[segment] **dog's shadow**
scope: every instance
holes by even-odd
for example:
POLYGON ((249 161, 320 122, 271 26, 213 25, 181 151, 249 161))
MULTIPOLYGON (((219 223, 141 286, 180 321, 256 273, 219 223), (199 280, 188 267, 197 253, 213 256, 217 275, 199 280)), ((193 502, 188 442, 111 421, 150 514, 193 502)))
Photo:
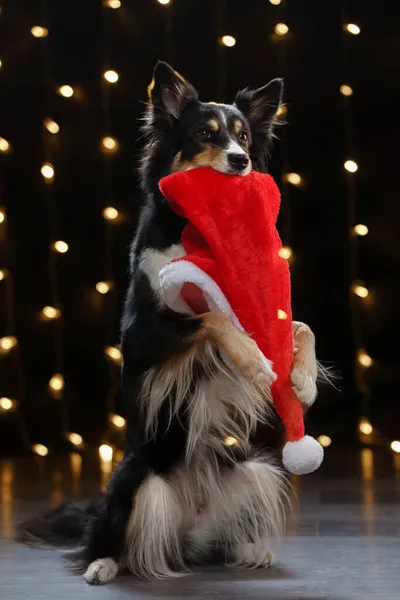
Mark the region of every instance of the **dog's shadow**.
POLYGON ((119 577, 113 585, 129 592, 131 596, 152 600, 156 598, 166 598, 176 600, 187 598, 194 600, 202 600, 208 597, 214 597, 220 599, 241 600, 245 598, 251 600, 324 600, 329 597, 330 600, 346 600, 346 598, 320 595, 310 595, 307 590, 297 591, 299 586, 294 590, 289 582, 302 578, 297 572, 281 567, 272 567, 267 569, 245 570, 238 570, 211 566, 204 568, 195 568, 191 574, 182 577, 152 581, 139 580, 127 574, 119 577), (285 586, 285 581, 290 584, 285 586))

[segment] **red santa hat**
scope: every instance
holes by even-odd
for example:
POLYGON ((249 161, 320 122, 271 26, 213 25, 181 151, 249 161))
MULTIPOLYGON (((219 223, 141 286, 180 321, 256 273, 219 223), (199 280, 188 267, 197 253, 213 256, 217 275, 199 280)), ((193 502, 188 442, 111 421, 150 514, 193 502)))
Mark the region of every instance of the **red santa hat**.
POLYGON ((320 466, 323 458, 323 449, 315 439, 305 434, 302 405, 292 389, 290 374, 293 361, 293 340, 289 267, 286 260, 278 254, 282 245, 276 227, 280 201, 279 191, 271 176, 255 172, 243 177, 222 174, 206 167, 173 174, 161 180, 159 186, 172 208, 187 218, 188 223, 183 232, 182 241, 186 254, 183 258, 175 260, 162 269, 159 277, 166 304, 173 310, 186 314, 193 314, 193 305, 189 298, 192 285, 201 290, 205 305, 202 310, 221 311, 230 316, 236 325, 252 335, 265 357, 272 361, 277 378, 271 389, 274 405, 286 428, 287 440, 283 450, 283 463, 291 473, 300 474, 312 472, 320 466))

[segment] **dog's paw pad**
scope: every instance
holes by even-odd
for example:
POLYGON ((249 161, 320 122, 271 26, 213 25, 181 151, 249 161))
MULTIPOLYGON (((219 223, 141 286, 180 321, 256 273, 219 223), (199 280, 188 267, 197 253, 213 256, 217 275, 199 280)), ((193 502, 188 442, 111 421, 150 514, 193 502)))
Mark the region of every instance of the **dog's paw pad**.
POLYGON ((116 562, 111 558, 103 558, 95 561, 90 564, 83 576, 87 583, 91 585, 102 585, 114 580, 118 573, 118 566, 116 562))
POLYGON ((314 402, 316 398, 317 394, 317 389, 316 382, 315 378, 311 375, 305 370, 294 368, 291 373, 291 380, 294 391, 298 398, 300 399, 301 403, 307 406, 311 406, 314 402))

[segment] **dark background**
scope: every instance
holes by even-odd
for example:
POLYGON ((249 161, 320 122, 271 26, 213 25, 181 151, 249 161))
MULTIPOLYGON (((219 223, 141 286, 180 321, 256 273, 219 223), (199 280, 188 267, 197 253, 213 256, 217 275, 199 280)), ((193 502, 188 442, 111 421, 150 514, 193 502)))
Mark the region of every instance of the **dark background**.
POLYGON ((396 2, 285 0, 277 7, 264 0, 176 0, 164 7, 155 0, 122 0, 122 7, 114 11, 97 0, 74 2, 63 0, 2 0, 0 19, 0 135, 10 143, 10 152, 0 155, 0 205, 6 209, 6 220, 0 226, 0 268, 8 268, 8 277, 0 283, 0 336, 16 335, 19 346, 0 357, 0 396, 17 400, 17 410, 0 412, 0 454, 20 453, 39 441, 55 451, 69 448, 63 436, 67 430, 80 433, 88 444, 106 440, 121 444, 121 436, 107 429, 108 414, 122 411, 117 390, 118 366, 105 359, 104 347, 118 343, 118 322, 127 281, 128 246, 136 224, 139 204, 136 169, 141 150, 138 126, 155 60, 166 59, 199 89, 202 100, 231 100, 239 87, 259 86, 276 76, 284 76, 287 126, 280 128, 270 169, 284 192, 280 228, 284 243, 293 247, 292 275, 294 317, 309 324, 316 333, 318 356, 341 374, 337 390, 323 386, 318 402, 309 415, 309 430, 313 435, 328 434, 335 445, 357 443, 357 420, 365 415, 378 432, 367 441, 386 443, 400 436, 399 367, 400 322, 397 309, 400 297, 398 270, 400 243, 398 120, 400 41, 396 2), (349 288, 354 276, 365 282, 371 292, 366 300, 349 299, 349 288), (62 399, 49 395, 48 381, 54 372, 62 372, 66 380, 62 399), (61 305, 62 320, 46 323, 38 317, 44 305, 61 305), (362 346, 374 360, 370 369, 353 368, 353 355, 362 346), (109 156, 100 150, 102 136, 113 135, 119 143, 118 153, 109 156), (298 187, 281 184, 285 171, 299 172, 305 184, 298 187), (48 160, 55 166, 55 182, 46 185, 39 169, 48 160), (122 212, 118 223, 106 223, 101 212, 109 204, 122 212), (366 223, 370 234, 354 240, 349 231, 354 223, 366 223), (43 119, 50 115, 61 127, 54 137, 43 129, 43 119), (96 282, 110 278, 116 286, 104 296, 95 291, 96 282), (78 93, 66 100, 55 92, 59 85, 72 84, 78 93), (102 74, 109 67, 121 76, 115 86, 105 85, 102 74), (55 255, 49 246, 56 239, 68 241, 69 252, 55 255), (34 24, 48 27, 49 37, 36 40, 29 31, 34 24), (231 34, 238 40, 234 48, 222 48, 217 41, 222 34, 231 34), (342 166, 347 157, 357 160, 358 173, 349 176, 342 166), (358 23, 362 34, 353 37, 342 30, 346 21, 358 23), (290 27, 289 34, 279 39, 273 33, 276 23, 283 21, 290 27), (354 95, 345 99, 338 91, 343 82, 354 87, 354 95))

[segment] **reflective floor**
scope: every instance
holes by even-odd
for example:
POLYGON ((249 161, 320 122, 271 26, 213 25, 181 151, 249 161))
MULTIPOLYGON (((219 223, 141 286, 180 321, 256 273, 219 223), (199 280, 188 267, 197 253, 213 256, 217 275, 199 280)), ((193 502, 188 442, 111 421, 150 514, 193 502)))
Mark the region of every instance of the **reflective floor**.
POLYGON ((339 454, 328 448, 324 466, 318 474, 293 479, 293 485, 298 491, 300 502, 279 555, 277 568, 247 572, 216 568, 201 569, 194 574, 180 579, 152 582, 139 581, 128 575, 121 576, 111 585, 99 588, 89 587, 80 576, 69 573, 58 551, 30 549, 16 544, 12 541, 15 523, 66 498, 76 497, 93 498, 105 487, 112 465, 108 462, 99 464, 95 454, 51 457, 0 462, 0 600, 91 600, 95 598, 108 600, 178 598, 200 599, 301 600, 320 600, 327 598, 338 600, 398 600, 400 594, 400 457, 383 451, 378 453, 368 450, 339 454))

